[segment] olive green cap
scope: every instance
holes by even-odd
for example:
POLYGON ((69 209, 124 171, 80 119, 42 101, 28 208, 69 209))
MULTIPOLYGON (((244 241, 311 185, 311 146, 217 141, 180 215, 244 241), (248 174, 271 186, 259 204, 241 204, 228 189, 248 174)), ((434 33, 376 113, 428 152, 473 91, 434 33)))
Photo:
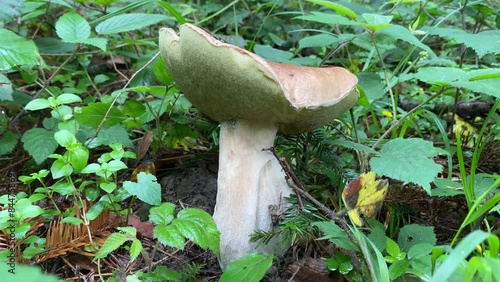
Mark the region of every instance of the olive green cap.
POLYGON ((360 96, 356 88, 357 77, 344 68, 336 67, 323 68, 298 66, 267 61, 261 57, 239 47, 222 42, 201 28, 191 24, 185 24, 180 27, 180 35, 168 28, 161 28, 159 41, 161 56, 177 86, 198 110, 217 121, 243 120, 274 123, 282 133, 291 134, 309 131, 326 124, 352 107, 360 96))

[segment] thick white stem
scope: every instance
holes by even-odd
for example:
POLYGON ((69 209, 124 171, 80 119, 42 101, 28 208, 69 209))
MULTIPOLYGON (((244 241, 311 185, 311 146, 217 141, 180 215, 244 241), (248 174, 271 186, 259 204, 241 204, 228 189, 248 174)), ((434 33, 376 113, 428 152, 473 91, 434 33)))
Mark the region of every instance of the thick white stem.
POLYGON ((269 205, 284 207, 285 203, 284 198, 292 193, 286 182, 284 173, 279 163, 271 153, 263 150, 273 146, 277 131, 277 127, 269 124, 254 124, 245 121, 221 122, 218 185, 218 190, 214 218, 221 233, 220 250, 220 263, 223 268, 229 263, 249 253, 266 253, 281 254, 288 248, 282 244, 279 238, 267 245, 260 244, 257 249, 256 244, 249 242, 250 235, 258 229, 269 231, 273 228, 272 218, 268 209, 269 205))

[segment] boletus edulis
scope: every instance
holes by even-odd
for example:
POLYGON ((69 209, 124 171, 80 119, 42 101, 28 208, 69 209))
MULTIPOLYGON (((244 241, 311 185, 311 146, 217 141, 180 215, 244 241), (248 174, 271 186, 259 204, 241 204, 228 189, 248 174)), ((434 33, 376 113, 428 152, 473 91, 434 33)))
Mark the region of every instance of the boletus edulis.
POLYGON ((256 230, 272 230, 273 222, 268 206, 286 207, 285 198, 293 192, 285 180, 285 174, 279 163, 269 151, 262 150, 273 146, 277 132, 292 134, 310 131, 326 124, 345 112, 354 105, 359 96, 356 86, 358 78, 346 69, 338 67, 306 67, 272 62, 239 47, 222 42, 201 28, 192 24, 183 24, 178 34, 170 28, 161 28, 159 43, 162 58, 177 87, 199 111, 220 123, 220 142, 218 188, 214 218, 221 233, 219 262, 223 268, 229 263, 249 253, 266 253, 281 254, 287 249, 278 238, 267 245, 257 245, 249 241, 250 235, 256 230))

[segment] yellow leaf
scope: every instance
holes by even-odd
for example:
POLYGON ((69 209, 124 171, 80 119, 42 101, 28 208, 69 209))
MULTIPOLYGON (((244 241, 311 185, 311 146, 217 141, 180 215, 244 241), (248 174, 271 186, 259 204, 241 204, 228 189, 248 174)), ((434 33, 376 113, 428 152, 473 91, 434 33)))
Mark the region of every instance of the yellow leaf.
POLYGON ((348 210, 348 214, 354 224, 361 227, 363 224, 361 217, 362 214, 366 218, 372 218, 380 208, 382 203, 385 198, 388 188, 388 180, 376 180, 376 175, 373 171, 368 173, 362 174, 347 185, 344 189, 342 195, 342 199, 348 210))

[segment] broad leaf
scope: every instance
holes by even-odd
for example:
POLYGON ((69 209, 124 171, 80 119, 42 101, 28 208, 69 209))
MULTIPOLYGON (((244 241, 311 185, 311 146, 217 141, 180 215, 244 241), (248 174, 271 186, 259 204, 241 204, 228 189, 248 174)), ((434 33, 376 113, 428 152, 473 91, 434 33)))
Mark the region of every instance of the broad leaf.
POLYGON ((321 33, 323 34, 319 34, 306 37, 300 40, 299 41, 299 46, 302 50, 302 48, 317 47, 324 47, 332 45, 338 43, 339 41, 338 37, 331 34, 327 34, 321 33))
POLYGON ((0 74, 0 101, 4 100, 13 101, 12 93, 13 93, 12 83, 11 82, 7 77, 2 74, 0 74))
POLYGON ((88 125, 95 129, 97 129, 100 124, 102 120, 105 120, 103 124, 103 128, 108 128, 117 124, 125 120, 126 118, 120 110, 114 107, 110 110, 109 109, 112 104, 108 103, 97 102, 99 103, 90 103, 79 111, 75 111, 75 116, 78 122, 88 125), (107 116, 105 114, 109 111, 107 116))
POLYGON ((477 70, 472 70, 468 71, 456 68, 444 67, 430 67, 426 68, 419 68, 418 72, 413 76, 416 78, 426 83, 442 85, 446 86, 447 85, 466 89, 500 98, 500 92, 497 90, 500 89, 500 78, 496 78, 500 72, 500 68, 492 68, 477 70))
POLYGON ((9 131, 6 132, 0 135, 0 156, 3 155, 7 154, 12 152, 12 151, 16 146, 18 142, 17 137, 17 135, 9 131))
POLYGON ((99 250, 95 255, 95 259, 100 259, 105 258, 108 254, 117 249, 125 243, 128 239, 127 235, 120 233, 112 233, 106 240, 102 246, 99 250))
POLYGON ((158 239, 159 242, 165 245, 179 249, 183 250, 184 248, 185 239, 183 235, 178 231, 176 226, 170 225, 167 226, 161 225, 154 227, 153 232, 154 238, 158 239))
POLYGON ((434 227, 430 226, 422 226, 415 224, 409 224, 411 225, 406 225, 400 229, 398 236, 398 244, 402 252, 407 252, 414 246, 418 244, 424 243, 429 244, 433 246, 435 245, 437 240, 434 231, 434 227))
POLYGON ((159 205, 161 202, 161 188, 160 184, 156 182, 156 177, 151 174, 147 174, 141 171, 137 176, 137 182, 126 181, 122 184, 126 191, 132 195, 135 195, 142 201, 152 205, 159 205))
POLYGON ((15 33, 11 31, 4 28, 5 29, 0 29, 0 37, 2 41, 2 44, 0 44, 0 71, 8 70, 14 67, 23 65, 32 66, 42 64, 42 59, 33 41, 24 38, 19 36, 15 33))
POLYGON ((264 276, 267 271, 272 265, 273 255, 255 254, 249 254, 229 264, 220 278, 219 282, 231 282, 235 281, 256 282, 260 281, 264 276))
POLYGON ((58 146, 58 144, 54 138, 54 132, 47 130, 43 128, 34 128, 29 130, 24 133, 22 138, 23 146, 34 159, 37 164, 40 164, 48 158, 48 156, 52 154, 58 146))
POLYGON ((350 20, 345 17, 336 14, 320 12, 313 11, 310 14, 296 17, 296 19, 298 19, 315 22, 334 25, 351 25, 355 26, 360 24, 359 23, 355 21, 350 20))
POLYGON ((155 24, 162 21, 167 21, 168 17, 164 15, 158 14, 134 13, 129 13, 115 16, 106 20, 102 22, 96 26, 96 32, 103 34, 109 34, 129 31, 139 29, 151 25, 155 24))
POLYGON ((348 8, 342 5, 330 1, 320 0, 306 0, 308 1, 328 8, 334 10, 337 14, 341 15, 346 16, 353 19, 357 18, 357 14, 355 12, 348 8))
POLYGON ((412 32, 406 28, 400 25, 393 25, 386 28, 376 31, 376 35, 383 35, 391 37, 396 40, 402 40, 421 49, 426 51, 429 56, 435 57, 434 53, 428 46, 424 44, 412 34, 412 32))
POLYGON ((167 225, 171 223, 174 217, 174 215, 175 205, 171 203, 162 203, 159 207, 151 207, 149 217, 151 221, 158 225, 167 225))
POLYGON ((383 175, 395 179, 407 182, 411 182, 421 186, 430 194, 430 184, 442 170, 442 167, 430 159, 442 151, 435 148, 431 142, 418 138, 402 139, 404 138, 397 138, 391 140, 384 145, 378 155, 370 160, 371 169, 379 175, 383 175))
POLYGON ((91 32, 89 23, 81 16, 77 12, 71 11, 60 17, 56 23, 56 32, 59 37, 65 42, 72 43, 82 43, 90 37, 90 32, 91 32))
POLYGON ((455 41, 473 49, 477 54, 480 58, 487 54, 496 54, 500 53, 500 30, 488 30, 480 32, 476 34, 470 33, 460 29, 445 28, 435 27, 425 27, 421 29, 429 33, 429 34, 451 39, 455 41))

